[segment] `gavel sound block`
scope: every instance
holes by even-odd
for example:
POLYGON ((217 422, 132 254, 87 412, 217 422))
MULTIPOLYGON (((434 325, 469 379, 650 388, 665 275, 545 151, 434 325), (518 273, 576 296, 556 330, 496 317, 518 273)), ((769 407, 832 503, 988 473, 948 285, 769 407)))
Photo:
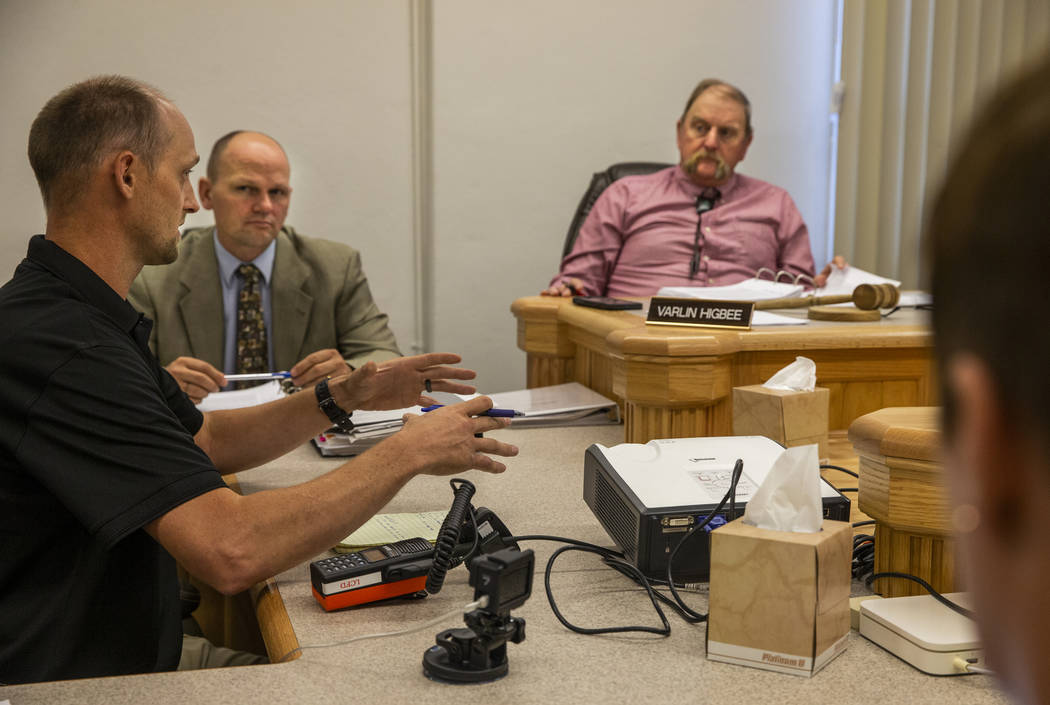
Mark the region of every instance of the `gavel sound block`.
POLYGON ((756 310, 808 307, 807 315, 810 319, 824 320, 869 321, 880 319, 879 309, 893 307, 899 302, 900 294, 899 289, 891 284, 862 284, 855 288, 852 294, 844 294, 803 297, 790 297, 758 301, 755 305, 756 310), (854 302, 855 308, 842 307, 830 305, 854 302))

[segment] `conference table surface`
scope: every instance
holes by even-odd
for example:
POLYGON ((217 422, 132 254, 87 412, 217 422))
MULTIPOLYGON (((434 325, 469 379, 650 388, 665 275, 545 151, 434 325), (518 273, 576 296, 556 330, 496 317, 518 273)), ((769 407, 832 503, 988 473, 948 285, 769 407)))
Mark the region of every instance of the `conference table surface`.
MULTIPOLYGON (((810 679, 706 660, 703 625, 689 625, 669 612, 670 637, 637 634, 586 636, 570 632, 554 617, 543 592, 543 571, 556 543, 529 540, 521 546, 536 551, 536 571, 531 599, 511 614, 526 619, 526 640, 508 646, 509 675, 493 683, 459 686, 429 681, 421 671, 421 658, 439 631, 463 625, 459 614, 410 634, 302 650, 302 657, 278 664, 0 687, 0 699, 15 705, 166 703, 421 703, 681 702, 874 703, 1006 703, 990 676, 936 677, 925 675, 852 631, 845 651, 810 679)), ((623 426, 504 430, 491 434, 521 447, 505 474, 464 473, 478 487, 473 504, 491 508, 515 534, 554 534, 610 546, 611 541, 582 500, 583 451, 593 442, 609 446, 622 442, 623 426)), ((451 570, 440 593, 422 600, 389 602, 326 614, 311 597, 308 567, 305 563, 276 576, 276 585, 300 646, 309 647, 415 626, 469 603, 473 596, 465 567, 451 570)), ((552 587, 560 609, 571 622, 586 626, 660 624, 645 594, 617 572, 603 566, 596 556, 570 552, 561 556, 552 573, 552 587)), ((321 458, 306 445, 283 458, 238 476, 241 492, 253 492, 304 481, 335 467, 341 461, 321 458)), ((453 497, 446 477, 417 477, 383 511, 406 512, 446 509, 453 497)), ((706 590, 684 593, 692 607, 706 612, 706 590)))

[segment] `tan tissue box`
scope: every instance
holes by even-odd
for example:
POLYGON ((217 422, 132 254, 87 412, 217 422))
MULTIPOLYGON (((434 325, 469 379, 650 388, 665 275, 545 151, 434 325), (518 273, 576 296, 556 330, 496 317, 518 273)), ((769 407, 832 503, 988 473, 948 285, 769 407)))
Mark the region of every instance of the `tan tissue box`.
POLYGON ((788 448, 815 443, 819 446, 819 459, 828 458, 828 422, 830 391, 826 388, 818 387, 811 391, 793 391, 769 389, 761 385, 733 387, 733 435, 741 436, 758 435, 769 437, 788 448))
POLYGON ((810 677, 846 648, 850 624, 850 572, 852 529, 847 522, 824 520, 820 533, 785 532, 758 528, 738 519, 711 532, 709 614, 706 642, 708 659, 810 677))

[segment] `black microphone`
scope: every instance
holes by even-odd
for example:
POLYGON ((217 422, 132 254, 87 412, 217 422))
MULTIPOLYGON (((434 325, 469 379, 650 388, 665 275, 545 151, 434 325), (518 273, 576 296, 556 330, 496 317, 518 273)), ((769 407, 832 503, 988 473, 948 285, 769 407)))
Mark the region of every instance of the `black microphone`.
MULTIPOLYGON (((701 194, 697 196, 695 206, 698 216, 701 216, 712 209, 721 195, 717 188, 705 188, 701 194)), ((694 278, 699 271, 701 247, 703 243, 702 228, 702 219, 698 217, 696 233, 694 239, 694 250, 691 261, 690 272, 690 278, 694 278)))
POLYGON ((714 200, 703 195, 697 196, 695 207, 699 216, 711 210, 714 206, 714 200))

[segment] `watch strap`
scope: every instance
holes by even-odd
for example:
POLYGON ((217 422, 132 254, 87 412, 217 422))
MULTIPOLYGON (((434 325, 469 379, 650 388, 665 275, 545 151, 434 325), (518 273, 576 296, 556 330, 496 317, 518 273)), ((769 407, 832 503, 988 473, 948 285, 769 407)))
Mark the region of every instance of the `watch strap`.
POLYGON ((334 399, 328 386, 328 380, 326 379, 318 383, 315 387, 315 395, 320 409, 334 425, 344 432, 348 433, 353 430, 354 425, 351 419, 352 412, 348 413, 337 404, 334 399))

